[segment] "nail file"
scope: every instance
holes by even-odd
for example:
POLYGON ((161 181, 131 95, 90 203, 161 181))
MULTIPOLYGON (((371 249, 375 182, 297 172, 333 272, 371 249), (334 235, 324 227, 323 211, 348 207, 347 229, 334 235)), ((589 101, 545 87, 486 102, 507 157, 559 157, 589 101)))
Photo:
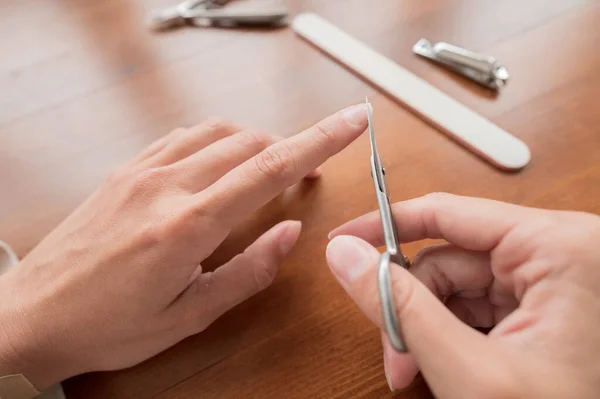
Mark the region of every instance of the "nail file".
POLYGON ((525 143, 399 65, 338 28, 324 19, 313 13, 301 13, 294 18, 291 25, 296 33, 326 53, 383 90, 423 118, 498 168, 509 171, 519 170, 529 163, 531 156, 530 150, 525 143))

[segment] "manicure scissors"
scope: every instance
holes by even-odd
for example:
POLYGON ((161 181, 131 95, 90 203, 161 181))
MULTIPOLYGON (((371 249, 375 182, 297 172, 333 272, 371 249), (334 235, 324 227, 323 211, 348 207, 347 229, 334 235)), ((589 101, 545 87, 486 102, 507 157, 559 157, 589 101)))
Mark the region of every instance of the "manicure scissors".
POLYGON ((401 251, 395 222, 393 216, 385 179, 385 171, 377 149, 372 119, 372 107, 367 97, 366 101, 371 151, 371 172, 375 188, 383 230, 386 250, 380 257, 377 275, 382 313, 386 332, 392 346, 397 352, 408 352, 399 327, 399 323, 394 302, 391 282, 390 267, 392 262, 407 269, 411 266, 409 260, 401 251))

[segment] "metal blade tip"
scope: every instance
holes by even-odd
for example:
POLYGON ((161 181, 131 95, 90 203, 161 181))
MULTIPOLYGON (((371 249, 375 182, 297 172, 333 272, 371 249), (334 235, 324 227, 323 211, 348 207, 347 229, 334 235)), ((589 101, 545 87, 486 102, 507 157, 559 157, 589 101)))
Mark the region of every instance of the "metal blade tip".
POLYGON ((373 112, 373 108, 370 102, 369 101, 368 97, 365 97, 365 101, 368 108, 368 111, 371 115, 373 112))

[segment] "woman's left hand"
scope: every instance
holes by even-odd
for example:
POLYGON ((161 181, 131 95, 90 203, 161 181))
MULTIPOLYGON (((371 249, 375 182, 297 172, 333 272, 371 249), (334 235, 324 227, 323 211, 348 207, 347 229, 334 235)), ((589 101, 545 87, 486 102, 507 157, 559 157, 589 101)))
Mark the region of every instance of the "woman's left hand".
POLYGON ((211 120, 189 129, 176 130, 153 144, 136 158, 113 173, 103 186, 23 259, 22 263, 0 279, 0 375, 22 373, 40 390, 78 373, 124 368, 134 365, 203 330, 223 313, 271 284, 280 263, 296 242, 302 228, 299 222, 285 221, 265 233, 243 252, 213 272, 202 272, 201 264, 243 219, 307 175, 314 175, 315 168, 348 145, 367 128, 366 106, 357 105, 330 116, 311 128, 287 139, 281 140, 219 120, 211 120))

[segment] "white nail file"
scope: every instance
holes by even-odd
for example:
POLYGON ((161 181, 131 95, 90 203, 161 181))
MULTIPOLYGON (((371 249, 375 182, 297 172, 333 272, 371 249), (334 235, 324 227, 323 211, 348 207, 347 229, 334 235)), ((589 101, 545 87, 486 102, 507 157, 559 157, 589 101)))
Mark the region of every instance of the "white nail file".
POLYGON ((477 154, 499 168, 511 171, 521 169, 530 162, 531 152, 525 143, 394 62, 369 47, 317 15, 310 13, 304 13, 296 16, 292 22, 292 27, 296 33, 374 84, 404 104, 427 121, 434 125, 477 154))

